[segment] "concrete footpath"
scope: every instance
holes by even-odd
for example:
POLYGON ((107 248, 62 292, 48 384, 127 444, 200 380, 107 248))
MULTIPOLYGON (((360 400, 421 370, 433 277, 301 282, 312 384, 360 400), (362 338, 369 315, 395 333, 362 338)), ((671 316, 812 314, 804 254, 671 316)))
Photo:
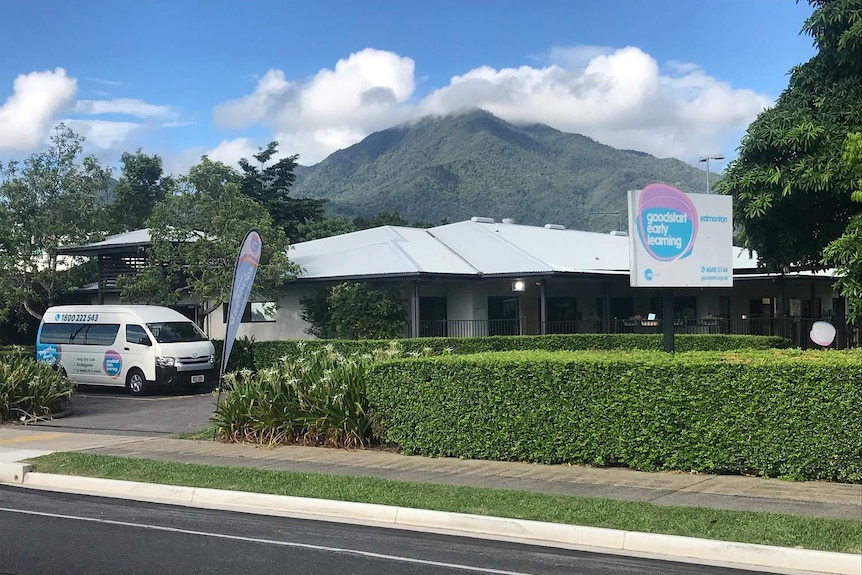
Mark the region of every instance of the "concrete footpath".
POLYGON ((232 444, 153 437, 71 433, 8 427, 0 427, 0 462, 18 461, 55 451, 76 451, 164 461, 383 478, 404 481, 458 485, 642 501, 665 505, 687 506, 797 514, 811 516, 862 520, 862 485, 821 482, 797 482, 750 477, 676 473, 646 473, 623 468, 603 468, 408 456, 380 450, 349 450, 294 446, 263 447, 249 444, 232 444))
MULTIPOLYGON (((651 502, 661 504, 782 513, 862 520, 862 485, 821 482, 795 482, 750 477, 640 472, 622 468, 600 468, 407 456, 380 450, 348 450, 290 446, 269 447, 152 437, 72 433, 6 426, 0 428, 0 472, 6 464, 57 451, 75 451, 163 461, 384 478, 393 480, 460 485, 651 502)), ((862 573, 862 555, 851 555, 581 527, 360 504, 250 494, 192 488, 175 488, 36 473, 23 471, 0 481, 38 488, 202 506, 217 506, 258 513, 294 513, 332 518, 378 521, 405 528, 435 529, 474 536, 513 538, 530 542, 649 555, 680 560, 720 563, 785 573, 862 573)))

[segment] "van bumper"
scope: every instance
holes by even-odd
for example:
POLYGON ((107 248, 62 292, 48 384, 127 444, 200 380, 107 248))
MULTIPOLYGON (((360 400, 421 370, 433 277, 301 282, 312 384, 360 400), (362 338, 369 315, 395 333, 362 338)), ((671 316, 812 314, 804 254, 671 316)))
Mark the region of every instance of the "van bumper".
POLYGON ((218 372, 216 368, 184 371, 178 371, 176 367, 164 367, 156 366, 155 372, 156 378, 155 383, 158 385, 163 385, 175 387, 193 385, 207 386, 208 385, 216 385, 218 378, 218 372), (204 381, 192 384, 192 377, 204 375, 204 381))

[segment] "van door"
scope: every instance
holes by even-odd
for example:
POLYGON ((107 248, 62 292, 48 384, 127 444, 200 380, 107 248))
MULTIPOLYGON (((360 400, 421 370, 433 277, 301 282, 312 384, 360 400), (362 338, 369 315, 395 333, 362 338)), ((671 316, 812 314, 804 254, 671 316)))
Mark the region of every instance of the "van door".
POLYGON ((123 348, 124 362, 122 372, 122 382, 125 386, 126 375, 131 368, 135 367, 141 370, 144 374, 146 379, 151 380, 154 378, 155 362, 153 351, 153 342, 142 325, 136 324, 127 324, 125 327, 125 343, 123 348))
POLYGON ((114 323, 112 324, 89 324, 86 333, 86 345, 82 347, 82 359, 86 357, 84 369, 89 373, 89 381, 103 385, 116 385, 116 381, 119 376, 122 360, 115 346, 120 343, 123 338, 119 337, 120 324, 114 323))

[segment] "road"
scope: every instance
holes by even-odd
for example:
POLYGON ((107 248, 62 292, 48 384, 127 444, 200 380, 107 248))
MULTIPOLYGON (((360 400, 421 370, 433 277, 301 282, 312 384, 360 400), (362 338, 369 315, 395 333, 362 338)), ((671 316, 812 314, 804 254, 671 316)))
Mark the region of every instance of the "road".
POLYGON ((557 575, 653 574, 724 575, 748 573, 744 571, 573 551, 391 529, 253 515, 0 487, 0 572, 4 575, 75 573, 241 574, 318 575, 340 573, 362 575, 439 575, 459 573, 557 575))
POLYGON ((123 388, 80 386, 72 398, 72 410, 68 416, 31 425, 31 427, 55 428, 69 432, 104 433, 131 435, 170 435, 198 431, 205 428, 215 406, 215 397, 208 392, 194 393, 184 391, 158 390, 157 395, 141 397, 133 397, 123 388))

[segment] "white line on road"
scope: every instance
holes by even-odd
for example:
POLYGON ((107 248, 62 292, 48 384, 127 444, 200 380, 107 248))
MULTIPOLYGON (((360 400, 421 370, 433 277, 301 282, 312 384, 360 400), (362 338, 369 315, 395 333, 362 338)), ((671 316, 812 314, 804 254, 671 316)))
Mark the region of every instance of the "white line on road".
POLYGON ((531 575, 527 573, 426 560, 350 549, 268 539, 247 537, 218 533, 213 533, 154 525, 51 513, 0 507, 0 512, 4 512, 60 519, 65 519, 111 525, 137 528, 238 541, 304 549, 359 556, 405 563, 416 564, 464 571, 500 575, 531 575))

